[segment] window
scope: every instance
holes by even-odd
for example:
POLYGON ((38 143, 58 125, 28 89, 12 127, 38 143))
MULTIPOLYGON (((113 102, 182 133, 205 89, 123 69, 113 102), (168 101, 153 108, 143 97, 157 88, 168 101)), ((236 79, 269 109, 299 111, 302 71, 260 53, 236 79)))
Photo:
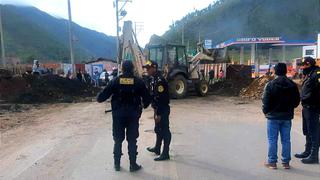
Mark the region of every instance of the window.
POLYGON ((176 64, 176 47, 168 47, 168 64, 176 64))
POLYGON ((185 53, 185 48, 183 47, 178 47, 177 56, 178 54, 178 64, 181 65, 187 65, 185 53))
POLYGON ((150 50, 149 55, 149 59, 158 63, 159 68, 162 68, 163 52, 163 48, 153 48, 151 49, 150 50))

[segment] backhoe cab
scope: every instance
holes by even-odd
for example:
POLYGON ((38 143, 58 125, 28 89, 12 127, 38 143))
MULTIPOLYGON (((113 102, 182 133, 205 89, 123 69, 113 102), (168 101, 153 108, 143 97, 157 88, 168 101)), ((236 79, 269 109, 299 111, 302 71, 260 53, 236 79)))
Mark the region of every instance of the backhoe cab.
POLYGON ((185 46, 181 45, 169 44, 163 45, 148 45, 148 59, 154 61, 158 63, 158 70, 162 72, 169 83, 169 90, 171 98, 180 99, 186 97, 188 91, 192 89, 196 91, 199 96, 203 96, 207 95, 209 87, 203 76, 200 72, 199 67, 200 59, 193 58, 189 61, 186 54, 186 50, 185 46))

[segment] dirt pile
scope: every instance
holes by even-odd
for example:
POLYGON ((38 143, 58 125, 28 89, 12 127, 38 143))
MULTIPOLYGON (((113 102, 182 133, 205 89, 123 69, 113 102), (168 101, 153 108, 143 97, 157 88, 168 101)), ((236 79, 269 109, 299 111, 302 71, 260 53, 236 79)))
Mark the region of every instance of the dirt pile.
POLYGON ((226 80, 217 82, 210 86, 210 91, 211 93, 216 95, 231 96, 239 96, 240 93, 242 89, 248 86, 252 81, 252 79, 228 79, 226 80))
POLYGON ((240 93, 240 96, 243 98, 256 99, 260 99, 262 97, 264 89, 267 83, 274 79, 274 77, 270 76, 262 76, 262 77, 255 79, 249 86, 242 89, 240 93))
POLYGON ((95 96, 99 90, 99 89, 86 84, 80 82, 76 80, 72 80, 64 78, 55 75, 45 76, 41 76, 27 75, 23 77, 13 77, 8 79, 0 78, 0 98, 10 102, 19 103, 37 103, 60 102, 72 102, 78 100, 82 98, 91 97, 95 96))
POLYGON ((13 75, 12 74, 10 71, 4 69, 0 69, 0 78, 8 79, 12 78, 13 75))

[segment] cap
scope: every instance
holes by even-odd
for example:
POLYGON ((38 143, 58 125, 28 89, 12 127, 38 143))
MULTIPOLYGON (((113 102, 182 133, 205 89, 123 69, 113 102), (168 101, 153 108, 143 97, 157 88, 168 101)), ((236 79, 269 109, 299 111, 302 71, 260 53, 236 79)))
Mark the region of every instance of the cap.
POLYGON ((301 63, 298 63, 298 67, 299 66, 309 65, 314 66, 316 63, 315 59, 311 57, 306 57, 304 58, 303 58, 301 63))
POLYGON ((158 63, 154 61, 150 60, 149 59, 143 67, 144 68, 148 68, 152 67, 157 68, 158 67, 158 63))

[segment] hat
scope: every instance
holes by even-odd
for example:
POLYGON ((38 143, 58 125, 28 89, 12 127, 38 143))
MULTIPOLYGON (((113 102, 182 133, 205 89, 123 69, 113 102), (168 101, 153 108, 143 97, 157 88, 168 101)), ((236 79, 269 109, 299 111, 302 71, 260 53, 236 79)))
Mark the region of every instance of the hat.
POLYGON ((154 61, 150 60, 149 59, 143 67, 144 68, 148 68, 152 67, 157 68, 158 67, 158 63, 154 61))
POLYGON ((306 57, 304 58, 303 58, 301 63, 298 63, 298 67, 299 66, 309 65, 314 66, 316 63, 315 59, 311 57, 306 57))
POLYGON ((279 63, 274 67, 275 73, 276 75, 281 76, 285 76, 287 73, 287 65, 284 63, 279 63))

